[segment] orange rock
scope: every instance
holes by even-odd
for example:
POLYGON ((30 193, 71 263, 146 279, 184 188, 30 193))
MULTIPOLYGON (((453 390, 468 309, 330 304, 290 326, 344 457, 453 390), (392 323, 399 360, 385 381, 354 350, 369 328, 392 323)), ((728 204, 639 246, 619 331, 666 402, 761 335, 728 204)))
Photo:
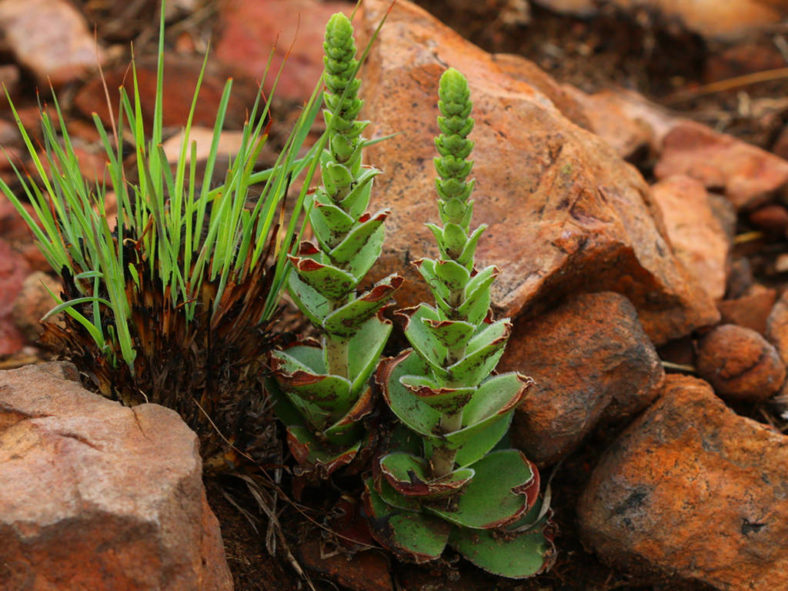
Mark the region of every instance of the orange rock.
POLYGON ((51 84, 57 87, 94 70, 98 63, 105 61, 103 49, 96 45, 95 39, 79 11, 68 0, 3 0, 0 4, 0 32, 19 63, 32 71, 40 83, 46 88, 51 84))
MULTIPOLYGON (((545 306, 566 294, 581 291, 619 291, 635 304, 647 333, 656 342, 664 342, 716 321, 718 314, 707 294, 690 279, 671 251, 649 190, 640 175, 600 139, 568 122, 545 95, 506 74, 488 54, 469 43, 410 2, 397 2, 371 51, 363 76, 362 92, 367 102, 363 116, 372 121, 370 136, 397 135, 368 149, 368 161, 384 171, 377 180, 373 198, 378 206, 391 208, 384 251, 374 273, 379 277, 395 271, 410 279, 398 300, 405 306, 429 298, 428 290, 410 264, 414 259, 437 254, 434 238, 423 223, 437 220, 433 165, 438 77, 447 66, 455 66, 467 76, 472 94, 476 124, 473 134, 476 184, 474 222, 489 224, 478 248, 478 265, 496 264, 502 271, 493 287, 494 304, 508 316, 545 306)), ((389 8, 387 0, 366 1, 360 28, 367 36, 389 8)))
POLYGON ((284 64, 281 78, 276 90, 278 96, 302 102, 309 98, 323 71, 323 40, 326 22, 331 15, 340 11, 350 15, 353 6, 345 2, 306 0, 228 0, 220 4, 219 19, 220 34, 216 49, 216 56, 230 67, 256 82, 262 82, 269 57, 273 53, 270 67, 264 85, 266 92, 270 91, 277 73, 284 64))
POLYGON ((9 355, 17 352, 25 345, 24 335, 17 329, 12 317, 13 307, 17 294, 21 291, 24 280, 30 272, 29 266, 22 256, 13 251, 6 241, 0 238, 0 355, 9 355))
POLYGON ((767 399, 779 390, 786 378, 786 369, 776 349, 758 333, 750 329, 729 324, 716 327, 700 339, 698 344, 697 369, 699 376, 709 381, 719 396, 733 400, 762 401, 767 399))
POLYGON ((355 591, 390 591, 394 589, 389 567, 389 559, 378 551, 366 551, 355 554, 351 558, 340 553, 331 554, 327 556, 323 554, 320 540, 311 540, 299 546, 299 556, 305 567, 327 576, 341 585, 355 591))
POLYGON ((774 306, 777 295, 776 290, 757 284, 751 286, 747 293, 738 298, 720 301, 717 305, 721 315, 721 322, 727 324, 733 324, 753 330, 763 335, 766 331, 767 319, 774 306))
POLYGON ((647 154, 656 154, 661 146, 662 139, 679 119, 674 115, 634 91, 619 89, 608 89, 589 95, 566 84, 564 89, 582 105, 586 116, 590 123, 590 130, 601 137, 624 159, 632 159, 645 150, 647 154))
POLYGON ((519 55, 509 54, 492 54, 492 58, 494 62, 502 71, 513 78, 524 82, 537 90, 550 100, 565 117, 580 127, 591 130, 591 121, 592 113, 583 106, 575 93, 570 91, 569 87, 562 86, 531 61, 519 55))
MULTIPOLYGON (((40 319, 58 304, 49 293, 51 292, 58 296, 62 289, 60 280, 49 274, 39 271, 34 271, 24 281, 13 305, 12 318, 16 326, 30 343, 35 342, 41 334, 43 327, 40 319)), ((53 322, 63 325, 62 321, 57 319, 62 313, 54 318, 49 318, 46 322, 53 322)))
POLYGON ((660 398, 635 421, 603 455, 577 505, 582 539, 606 562, 623 569, 645 569, 709 584, 719 589, 765 591, 783 589, 788 578, 788 496, 784 493, 788 476, 788 438, 766 426, 736 415, 719 400, 706 382, 685 376, 669 375, 660 398))
POLYGON ((779 21, 788 16, 788 6, 780 0, 726 0, 722 3, 718 0, 694 0, 690 2, 679 0, 535 0, 536 3, 556 11, 586 17, 598 13, 601 5, 609 10, 614 7, 631 14, 633 19, 642 14, 648 14, 666 23, 680 22, 687 29, 708 38, 730 39, 743 36, 750 32, 762 29, 770 29, 779 21))
POLYGON ((89 589, 93 591, 113 591, 122 589, 197 590, 232 590, 232 581, 225 559, 218 522, 208 506, 201 478, 201 466, 197 438, 174 411, 150 403, 132 409, 87 392, 74 380, 76 371, 70 364, 54 363, 0 372, 0 532, 0 562, 4 589, 39 591, 58 589, 89 589))
POLYGON ((688 121, 683 121, 673 127, 664 139, 661 157, 654 170, 656 177, 662 179, 678 174, 685 174, 700 181, 709 189, 721 189, 729 200, 740 210, 753 208, 768 201, 772 195, 788 183, 788 162, 758 148, 727 135, 718 133, 703 125, 688 121))
MULTIPOLYGON (((163 89, 163 125, 177 127, 185 125, 202 64, 202 59, 166 54, 164 64, 163 89)), ((194 125, 213 127, 223 90, 230 71, 214 61, 210 61, 202 83, 193 121, 194 125)), ((247 79, 234 80, 225 121, 225 129, 240 129, 256 98, 257 86, 247 79)), ((139 89, 146 130, 150 131, 154 110, 157 65, 155 59, 139 59, 136 64, 139 89)), ((94 112, 98 114, 106 126, 110 125, 109 112, 102 82, 96 77, 81 88, 75 98, 75 104, 85 117, 91 117, 94 112)), ((133 86, 128 67, 123 65, 105 71, 106 83, 110 91, 111 103, 116 110, 119 100, 118 89, 123 85, 131 97, 133 86)))
POLYGON ((616 421, 632 416, 647 406, 658 393, 664 374, 655 350, 638 321, 636 310, 626 298, 616 293, 605 292, 579 295, 534 319, 517 321, 505 353, 499 365, 499 371, 517 371, 533 378, 536 382, 516 411, 511 432, 513 443, 540 466, 553 464, 573 451, 600 421, 616 421))
POLYGON ((748 217, 750 222, 759 229, 774 235, 783 237, 788 235, 788 209, 781 205, 775 203, 771 203, 761 207, 750 213, 748 217))
POLYGON ((726 267, 730 245, 724 230, 712 210, 706 190, 700 182, 683 175, 677 175, 659 182, 652 186, 652 194, 660 209, 667 229, 668 236, 678 258, 697 279, 712 299, 717 300, 722 299, 725 294, 726 284, 726 267))
POLYGON ((768 317, 765 335, 766 339, 775 346, 784 364, 788 365, 788 292, 784 292, 774 305, 768 317))

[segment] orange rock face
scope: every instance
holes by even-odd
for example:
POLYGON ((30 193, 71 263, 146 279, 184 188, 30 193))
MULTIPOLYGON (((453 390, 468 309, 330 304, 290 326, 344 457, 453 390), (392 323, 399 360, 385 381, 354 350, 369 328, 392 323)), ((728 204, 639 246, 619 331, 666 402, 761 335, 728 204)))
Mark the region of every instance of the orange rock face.
POLYGON ((712 384, 716 393, 722 397, 734 400, 763 401, 778 391, 784 382, 786 375, 785 367, 776 349, 758 333, 750 329, 734 325, 722 325, 715 328, 701 338, 698 344, 697 366, 698 374, 712 384))
MULTIPOLYGON (((424 222, 437 220, 433 163, 438 78, 447 66, 456 67, 468 77, 474 104, 474 175, 476 179, 474 222, 489 225, 480 242, 477 257, 479 265, 496 264, 502 271, 493 287, 494 302, 504 314, 511 317, 545 306, 566 294, 578 291, 618 291, 634 302, 647 333, 656 342, 664 342, 716 321, 718 314, 707 294, 689 278, 670 248, 660 216, 643 179, 602 140, 568 121, 545 95, 502 71, 492 58, 413 5, 403 0, 394 6, 363 71, 364 117, 372 121, 371 137, 399 134, 368 149, 368 161, 383 170, 374 190, 376 205, 391 207, 384 252, 374 273, 378 278, 396 270, 411 281, 400 292, 400 304, 411 305, 430 296, 411 264, 417 258, 437 255, 435 241, 424 222)), ((367 1, 360 27, 368 35, 389 7, 389 1, 367 1)))
POLYGON ((756 591, 773 591, 784 588, 788 575, 788 498, 784 489, 788 476, 788 438, 754 421, 738 416, 721 402, 704 381, 671 374, 658 401, 641 415, 603 456, 579 502, 578 512, 583 540, 605 561, 624 568, 647 569, 684 578, 702 581, 721 589, 746 589, 756 591))
POLYGON ((49 364, 0 372, 0 579, 2 588, 23 591, 47 591, 55 589, 82 589, 94 591, 139 590, 231 590, 232 581, 224 556, 219 524, 207 503, 201 477, 201 464, 196 437, 173 411, 149 403, 131 409, 87 392, 76 381, 76 369, 68 364, 49 364))
POLYGON ((530 459, 541 465, 553 464, 574 450, 599 421, 613 421, 632 416, 647 406, 658 393, 664 374, 655 350, 639 323, 635 309, 627 299, 618 293, 581 294, 535 319, 516 323, 505 354, 499 365, 499 371, 518 371, 533 378, 536 382, 516 411, 511 432, 513 441, 517 447, 524 450, 530 459))

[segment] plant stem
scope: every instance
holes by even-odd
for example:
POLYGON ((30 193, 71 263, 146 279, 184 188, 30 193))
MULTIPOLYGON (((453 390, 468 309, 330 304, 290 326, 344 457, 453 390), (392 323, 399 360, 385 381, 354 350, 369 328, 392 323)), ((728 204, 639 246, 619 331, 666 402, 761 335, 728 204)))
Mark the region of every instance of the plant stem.
POLYGON ((326 369, 328 374, 336 375, 345 378, 349 378, 349 370, 348 343, 346 339, 333 335, 327 334, 324 338, 324 345, 326 353, 326 369))
MULTIPOLYGON (((436 479, 444 477, 451 473, 454 469, 454 465, 457 451, 446 446, 439 446, 434 448, 430 460, 432 475, 436 479)), ((443 434, 451 433, 460 429, 462 425, 462 410, 458 412, 444 415, 440 422, 440 429, 443 434)))

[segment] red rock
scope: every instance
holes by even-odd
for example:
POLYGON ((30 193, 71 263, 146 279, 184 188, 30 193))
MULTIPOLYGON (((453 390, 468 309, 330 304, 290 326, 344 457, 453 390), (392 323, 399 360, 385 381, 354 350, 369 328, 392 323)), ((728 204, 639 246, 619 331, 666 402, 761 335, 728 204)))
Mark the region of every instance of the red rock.
POLYGON ((9 355, 15 353, 25 345, 24 338, 13 322, 12 315, 13 306, 17 296, 21 289, 24 280, 30 271, 29 267, 26 261, 11 249, 7 242, 0 238, 0 355, 9 355))
POLYGON ((753 330, 763 335, 766 331, 767 319, 775 303, 777 295, 776 290, 755 284, 751 287, 746 294, 738 298, 720 301, 717 305, 721 315, 721 322, 727 324, 733 324, 753 330))
POLYGON ((4 89, 0 94, 0 104, 5 105, 7 104, 7 97, 10 96, 13 100, 17 94, 20 77, 20 72, 18 67, 13 64, 7 64, 0 66, 0 89, 4 89))
POLYGON ((661 211, 670 241, 678 258, 697 279, 712 299, 719 300, 724 296, 726 284, 726 266, 730 244, 721 225, 713 212, 704 185, 688 176, 680 175, 667 178, 652 186, 652 194, 661 211))
POLYGON ((784 126, 772 147, 772 152, 777 156, 784 159, 788 160, 788 126, 784 126))
POLYGON ((590 0, 534 0, 539 4, 556 11, 586 17, 591 16, 599 12, 601 5, 607 8, 614 7, 630 13, 634 19, 640 14, 656 15, 657 19, 668 23, 679 22, 687 29, 708 38, 727 39, 741 37, 752 31, 771 28, 779 21, 788 16, 788 6, 779 0, 726 0, 722 2, 715 0, 694 0, 690 2, 671 0, 606 0, 602 2, 590 0))
POLYGON ((232 590, 232 581, 225 559, 218 522, 208 506, 202 482, 197 437, 173 411, 154 404, 143 404, 132 409, 87 392, 74 379, 75 368, 69 364, 50 364, 0 372, 0 566, 4 588, 25 591, 81 589, 108 591, 123 589, 150 589, 178 591, 189 589, 232 590))
POLYGON ((724 49, 710 53, 704 67, 704 80, 709 83, 761 71, 780 68, 785 65, 785 59, 773 41, 769 39, 765 42, 760 42, 748 40, 724 49))
POLYGON ((225 63, 251 79, 259 82, 263 79, 270 54, 273 50, 273 58, 264 86, 267 92, 271 90, 276 74, 285 61, 285 68, 276 91, 277 96, 299 101, 308 99, 319 80, 323 70, 323 40, 325 25, 330 16, 337 12, 351 13, 352 5, 336 1, 319 2, 315 0, 225 0, 221 5, 219 20, 220 33, 216 48, 216 56, 225 63))
MULTIPOLYGON (((36 270, 25 279, 20 290, 17 295, 13 305, 12 318, 16 326, 29 342, 35 342, 43 330, 41 320, 58 303, 50 296, 50 291, 58 296, 62 288, 60 280, 46 273, 36 270)), ((55 318, 50 318, 47 322, 57 322, 55 318)))
POLYGON ((517 321, 506 351, 499 365, 499 371, 517 371, 533 378, 536 382, 516 411, 511 432, 513 443, 525 451, 529 458, 541 466, 553 464, 571 453, 594 428, 599 421, 619 421, 632 416, 647 406, 657 394, 664 376, 657 354, 638 321, 636 310, 626 298, 616 293, 604 292, 580 295, 533 319, 517 321))
POLYGON ((662 140, 668 132, 680 119, 636 92, 622 89, 608 89, 589 95, 566 84, 564 89, 583 105, 586 117, 590 122, 590 129, 605 140, 622 158, 631 159, 646 148, 650 154, 656 154, 660 148, 662 140))
POLYGON ((341 585, 355 591, 392 591, 394 587, 389 569, 389 560, 381 553, 377 551, 366 551, 357 553, 351 557, 340 553, 323 553, 320 541, 307 541, 299 547, 299 556, 304 566, 312 570, 327 576, 341 585))
POLYGON ((104 61, 104 50, 98 46, 83 17, 71 3, 65 0, 4 0, 0 5, 0 32, 19 63, 33 72, 42 86, 47 87, 50 83, 56 87, 71 81, 95 69, 98 63, 104 61))
POLYGON ((762 230, 772 234, 784 236, 788 234, 788 209, 778 204, 767 204, 750 213, 748 217, 751 224, 762 230))
POLYGON ((719 396, 733 400, 760 401, 766 400, 780 389, 786 376, 786 369, 775 347, 755 331, 735 325, 727 324, 715 328, 701 338, 698 344, 697 367, 698 375, 710 382, 719 396))
MULTIPOLYGON (((185 125, 202 64, 202 59, 166 54, 164 64, 163 87, 163 126, 181 127, 185 125)), ((210 61, 202 83, 193 121, 193 125, 213 127, 221 97, 229 72, 217 63, 210 61)), ((257 86, 245 79, 235 79, 225 120, 225 129, 240 129, 256 98, 257 86)), ((75 105, 89 119, 95 111, 107 127, 111 124, 102 82, 97 77, 83 86, 75 96, 75 105)), ((156 81, 156 62, 152 59, 140 59, 136 64, 139 89, 146 130, 150 130, 154 109, 156 81)), ((124 85, 128 93, 133 93, 131 78, 128 67, 123 65, 105 71, 106 82, 109 89, 112 105, 118 105, 118 88, 124 85)))
POLYGON ((788 365, 788 291, 783 293, 773 307, 767 319, 765 335, 766 339, 775 346, 784 364, 788 365))
MULTIPOLYGON (((491 56, 467 42, 408 1, 395 4, 363 71, 362 91, 367 102, 364 117, 372 122, 369 136, 398 135, 369 149, 367 161, 384 170, 374 189, 376 205, 391 207, 384 252, 374 272, 378 277, 396 271, 411 279, 400 293, 399 302, 408 305, 430 298, 426 288, 410 264, 413 259, 437 254, 434 238, 423 222, 437 220, 433 167, 436 108, 437 79, 448 64, 458 68, 468 77, 474 103, 476 125, 473 133, 476 186, 474 224, 485 223, 489 226, 478 245, 477 258, 479 266, 496 263, 502 271, 492 289, 495 305, 510 317, 547 305, 565 295, 580 291, 619 291, 635 304, 644 327, 654 342, 664 342, 716 321, 718 314, 707 294, 689 278, 669 247, 661 220, 654 217, 656 207, 642 178, 600 139, 568 122, 540 92, 501 71, 491 56)), ((389 7, 389 2, 375 0, 365 3, 360 29, 368 35, 389 7)))
POLYGON ((761 424, 737 415, 717 399, 706 382, 689 377, 668 375, 662 395, 606 451, 594 471, 577 507, 582 538, 604 561, 622 569, 650 570, 708 584, 718 589, 768 591, 784 588, 788 575, 788 498, 784 492, 788 476, 788 438, 761 424))
POLYGON ((661 179, 678 174, 685 174, 700 181, 710 190, 720 189, 738 210, 754 208, 769 200, 773 194, 788 183, 788 162, 760 149, 727 135, 718 133, 703 125, 688 121, 684 121, 674 126, 664 139, 661 157, 654 170, 656 177, 661 179))

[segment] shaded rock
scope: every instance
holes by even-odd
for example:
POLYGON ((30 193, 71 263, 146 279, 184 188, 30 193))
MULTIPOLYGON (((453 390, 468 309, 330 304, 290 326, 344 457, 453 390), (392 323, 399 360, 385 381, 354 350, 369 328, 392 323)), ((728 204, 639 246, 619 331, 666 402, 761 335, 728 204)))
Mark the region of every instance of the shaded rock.
POLYGON ((767 41, 747 40, 736 44, 710 53, 704 65, 704 81, 708 83, 723 80, 756 72, 784 67, 785 63, 785 58, 772 39, 767 41))
POLYGON ((788 365, 788 292, 784 292, 774 305, 767 319, 765 335, 766 339, 774 345, 784 364, 788 365))
POLYGON ((716 327, 702 337, 698 342, 697 368, 699 376, 710 382, 719 396, 733 400, 764 401, 778 391, 785 379, 786 373, 785 367, 776 349, 757 332, 740 326, 728 324, 716 327))
MULTIPOLYGON (((0 66, 0 87, 5 89, 0 98, 0 104, 7 104, 8 95, 14 100, 18 89, 20 78, 20 70, 15 64, 5 64, 0 66)), ((0 137, 2 137, 2 133, 0 133, 0 137)))
POLYGON ((784 236, 788 234, 788 209, 779 204, 767 204, 750 213, 748 217, 751 224, 764 231, 771 234, 784 236))
POLYGON ((14 324, 12 311, 17 295, 21 290, 23 283, 30 271, 28 264, 22 257, 13 251, 6 241, 0 238, 0 355, 11 355, 21 349, 25 343, 24 337, 14 324))
POLYGON ((725 293, 726 283, 726 266, 730 244, 719 221, 713 212, 704 186, 693 178, 682 175, 667 178, 652 186, 652 194, 661 211, 670 241, 678 258, 697 279, 713 300, 721 300, 725 293))
POLYGON ((735 238, 738 222, 738 216, 735 206, 727 199, 723 196, 712 192, 706 193, 713 213, 719 222, 729 241, 733 242, 735 238))
POLYGON ((752 270, 752 266, 748 258, 744 257, 739 257, 732 260, 728 276, 727 295, 729 298, 734 299, 746 295, 754 284, 754 279, 752 270))
MULTIPOLYGON (((478 246, 478 265, 497 264, 502 271, 492 289, 495 306, 509 317, 545 306, 564 295, 578 291, 619 291, 634 302, 645 330, 656 343, 690 333, 694 328, 715 322, 719 316, 707 294, 691 280, 670 249, 659 214, 645 183, 635 169, 620 160, 604 141, 568 122, 545 95, 502 71, 491 56, 467 42, 414 5, 403 0, 394 6, 364 69, 362 90, 367 101, 363 116, 373 122, 370 136, 398 135, 369 149, 368 161, 384 171, 376 181, 377 203, 391 208, 383 254, 374 273, 377 277, 396 271, 411 279, 399 293, 400 304, 410 305, 429 298, 428 290, 409 263, 418 258, 437 255, 434 238, 423 222, 438 219, 434 196, 433 139, 437 132, 435 103, 439 76, 447 65, 456 67, 468 77, 474 103, 474 175, 477 180, 475 222, 489 225, 478 246)), ((369 34, 389 7, 389 2, 375 0, 365 3, 362 30, 369 34)))
POLYGON ((659 180, 677 174, 685 174, 698 180, 711 190, 721 190, 738 210, 754 208, 770 199, 772 195, 788 182, 788 162, 758 148, 727 135, 718 133, 703 125, 688 121, 683 121, 673 127, 664 139, 661 157, 653 171, 659 180))
POLYGON ((302 544, 299 548, 299 556, 304 566, 310 569, 327 576, 341 585, 355 591, 389 591, 394 589, 389 567, 389 561, 383 554, 377 551, 367 551, 354 554, 352 558, 336 552, 327 555, 322 552, 320 541, 314 540, 302 544))
POLYGON ((93 35, 78 10, 68 0, 3 0, 0 4, 0 32, 19 63, 31 70, 41 84, 47 87, 50 83, 57 87, 95 69, 98 63, 104 61, 103 50, 97 46, 93 35))
POLYGON ((326 22, 333 13, 340 12, 350 14, 353 5, 336 1, 319 2, 315 0, 227 0, 221 4, 219 16, 219 37, 216 48, 216 56, 226 64, 245 76, 258 82, 263 80, 270 53, 273 49, 272 61, 264 86, 266 92, 271 90, 276 74, 284 62, 284 69, 276 92, 277 96, 299 101, 307 100, 323 73, 323 40, 326 22))
POLYGON ((582 105, 586 116, 590 123, 590 129, 605 140, 622 158, 633 159, 640 152, 645 150, 651 154, 656 154, 661 147, 662 139, 680 119, 634 91, 622 89, 607 89, 590 95, 568 85, 564 85, 564 89, 582 105))
POLYGON ((775 141, 772 147, 772 152, 779 157, 788 160, 788 124, 782 130, 775 141))
POLYGON ((721 322, 725 324, 733 324, 753 330, 763 335, 766 331, 767 319, 775 303, 777 296, 776 290, 756 284, 752 286, 747 293, 738 298, 720 301, 717 305, 721 315, 721 322))
POLYGON ((688 336, 668 342, 658 348, 657 352, 660 359, 665 362, 688 368, 694 368, 695 358, 695 348, 693 338, 688 336))
POLYGON ((553 464, 573 451, 600 420, 615 421, 630 417, 647 406, 656 396, 664 376, 657 354, 638 321, 636 310, 626 298, 616 293, 605 292, 580 295, 533 319, 516 321, 508 347, 499 365, 499 371, 517 371, 532 377, 536 382, 516 411, 511 432, 514 444, 525 451, 530 459, 541 465, 553 464))
POLYGON ((0 579, 5 589, 40 591, 55 589, 88 589, 95 591, 125 589, 192 590, 230 590, 233 584, 225 561, 218 522, 207 504, 201 477, 201 464, 196 436, 173 411, 151 403, 129 408, 87 392, 76 382, 65 379, 69 367, 56 364, 46 367, 30 366, 0 373, 0 579))
POLYGON ((587 17, 598 13, 601 7, 614 7, 631 14, 633 19, 639 14, 647 13, 664 23, 680 22, 686 29, 708 38, 730 39, 740 37, 760 28, 769 28, 788 15, 788 8, 784 3, 773 0, 727 0, 723 3, 716 0, 694 0, 690 3, 673 0, 535 0, 536 3, 558 12, 587 17))
POLYGON ((685 376, 669 375, 661 397, 635 421, 603 455, 577 505, 582 538, 607 563, 629 570, 649 570, 715 585, 718 589, 768 591, 784 588, 788 573, 788 438, 759 423, 736 415, 719 400, 706 382, 685 376))
MULTIPOLYGON (((50 296, 50 291, 56 295, 60 294, 62 288, 60 280, 42 271, 35 271, 26 277, 17 295, 13 305, 12 316, 16 326, 29 342, 35 342, 44 330, 40 320, 58 303, 50 296)), ((49 318, 46 322, 59 322, 54 318, 49 318)))
MULTIPOLYGON (((185 126, 202 64, 202 59, 166 54, 164 62, 163 91, 163 125, 177 127, 185 126)), ((219 64, 210 60, 202 83, 193 121, 196 126, 213 127, 220 101, 229 72, 219 64)), ((225 120, 225 129, 241 129, 256 96, 257 86, 248 80, 234 79, 225 120)), ((146 130, 150 132, 154 110, 157 65, 155 58, 143 58, 136 61, 137 76, 146 130)), ((90 118, 92 113, 97 113, 105 125, 110 125, 109 113, 103 85, 100 78, 95 78, 81 88, 75 98, 75 104, 84 116, 90 118)), ((104 71, 113 106, 118 104, 118 90, 122 85, 132 97, 132 83, 126 64, 104 71)))

